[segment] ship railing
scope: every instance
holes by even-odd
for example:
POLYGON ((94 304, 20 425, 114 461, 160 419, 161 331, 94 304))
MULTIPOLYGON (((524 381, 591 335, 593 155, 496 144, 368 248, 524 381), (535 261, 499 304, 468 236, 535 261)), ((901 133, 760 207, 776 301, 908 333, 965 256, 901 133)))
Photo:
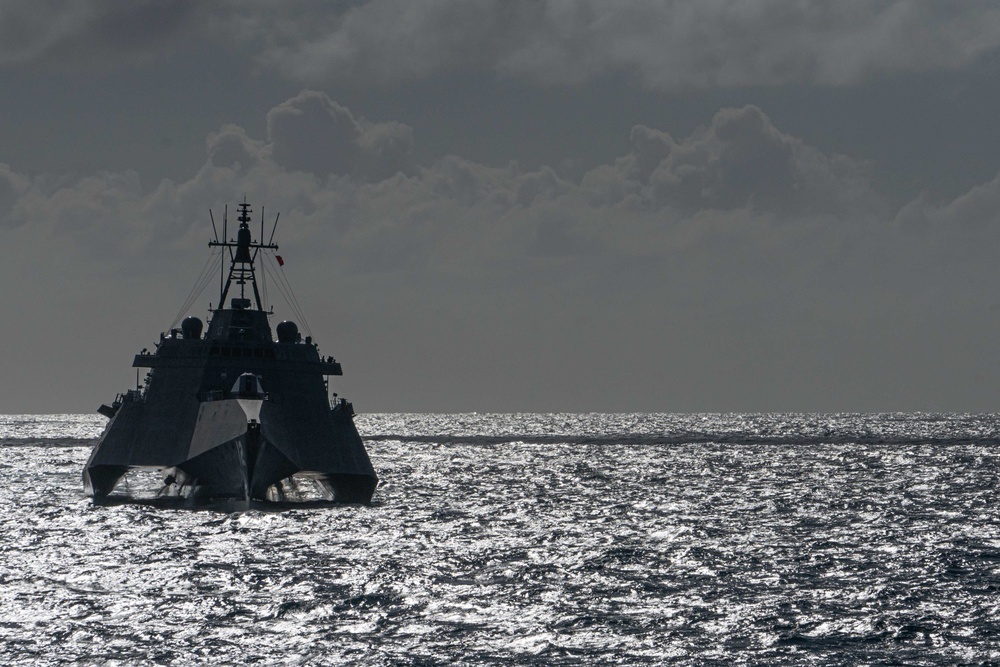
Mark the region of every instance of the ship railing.
POLYGON ((350 416, 354 416, 353 405, 347 400, 343 398, 335 398, 331 402, 331 411, 337 414, 346 414, 350 416))
POLYGON ((122 403, 129 402, 138 402, 144 400, 144 395, 141 389, 130 389, 125 392, 117 394, 112 406, 116 408, 119 407, 122 403))

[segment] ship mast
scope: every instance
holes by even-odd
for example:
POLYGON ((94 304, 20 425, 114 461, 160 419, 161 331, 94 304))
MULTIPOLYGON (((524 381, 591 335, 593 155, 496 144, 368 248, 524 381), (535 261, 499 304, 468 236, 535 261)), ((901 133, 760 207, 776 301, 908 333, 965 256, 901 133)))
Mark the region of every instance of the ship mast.
MULTIPOLYGON (((262 239, 254 243, 249 226, 251 209, 244 196, 244 201, 238 205, 239 213, 237 219, 240 224, 235 242, 225 238, 225 225, 223 240, 216 239, 209 242, 209 247, 223 247, 229 249, 230 263, 227 277, 221 291, 219 305, 220 310, 225 307, 225 300, 233 283, 240 285, 240 299, 233 299, 233 308, 244 309, 250 305, 245 293, 247 283, 251 285, 257 310, 264 311, 256 281, 255 262, 260 249, 278 250, 278 245, 271 243, 263 244, 262 239)), ((262 225, 261 237, 263 237, 263 220, 262 225)), ((224 261, 222 271, 225 276, 224 261)))

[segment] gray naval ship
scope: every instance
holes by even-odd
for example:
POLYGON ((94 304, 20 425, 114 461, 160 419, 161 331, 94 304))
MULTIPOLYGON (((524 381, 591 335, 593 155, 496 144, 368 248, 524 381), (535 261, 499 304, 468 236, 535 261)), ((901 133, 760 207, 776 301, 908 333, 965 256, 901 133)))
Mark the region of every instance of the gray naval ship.
POLYGON ((219 308, 213 310, 205 335, 201 319, 189 315, 178 328, 162 334, 152 353, 144 350, 134 358, 133 367, 149 369, 144 386, 126 392, 98 410, 110 420, 83 471, 84 490, 96 501, 107 498, 130 469, 161 469, 165 477, 162 493, 197 499, 234 499, 248 501, 287 500, 286 490, 302 477, 314 480, 326 500, 362 504, 371 501, 378 480, 355 424, 352 404, 340 397, 329 398, 328 377, 342 375, 341 365, 331 357, 322 357, 310 336, 303 339, 294 321, 278 323, 274 340, 258 287, 257 263, 263 253, 278 250, 272 239, 265 244, 262 219, 260 240, 252 240, 250 206, 245 199, 239 207, 237 239, 227 239, 225 217, 221 241, 217 233, 209 245, 221 252, 219 308))

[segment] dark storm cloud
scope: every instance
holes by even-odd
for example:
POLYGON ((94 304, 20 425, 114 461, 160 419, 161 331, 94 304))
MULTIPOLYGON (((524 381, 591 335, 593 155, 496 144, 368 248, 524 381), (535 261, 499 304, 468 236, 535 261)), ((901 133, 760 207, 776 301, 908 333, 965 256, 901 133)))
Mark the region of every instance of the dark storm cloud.
POLYGON ((313 83, 343 79, 399 81, 460 69, 486 69, 503 76, 521 77, 544 83, 577 84, 610 74, 631 74, 648 87, 660 89, 810 83, 844 85, 894 73, 957 68, 1000 46, 1000 9, 991 3, 922 2, 873 0, 816 4, 789 0, 707 0, 689 3, 630 1, 441 0, 436 2, 372 0, 335 12, 328 7, 284 6, 248 18, 243 24, 243 39, 265 43, 259 58, 289 77, 313 83))
POLYGON ((485 72, 547 84, 581 84, 610 75, 630 75, 647 87, 660 90, 797 83, 845 85, 900 73, 961 68, 1000 47, 1000 8, 993 3, 956 3, 937 0, 858 0, 851 2, 800 2, 796 0, 706 0, 692 3, 583 0, 459 0, 275 3, 266 1, 198 3, 191 0, 84 1, 74 2, 11 0, 0 4, 0 64, 39 62, 70 67, 99 61, 119 67, 149 62, 184 45, 222 44, 241 51, 280 75, 315 86, 346 80, 358 83, 410 81, 457 71, 485 72))
POLYGON ((200 4, 191 0, 137 0, 126 2, 110 0, 82 0, 70 3, 46 0, 8 0, 0 4, 0 63, 10 64, 35 62, 58 63, 62 66, 76 67, 98 61, 122 66, 135 64, 135 59, 147 60, 162 48, 175 48, 174 38, 196 27, 200 4))

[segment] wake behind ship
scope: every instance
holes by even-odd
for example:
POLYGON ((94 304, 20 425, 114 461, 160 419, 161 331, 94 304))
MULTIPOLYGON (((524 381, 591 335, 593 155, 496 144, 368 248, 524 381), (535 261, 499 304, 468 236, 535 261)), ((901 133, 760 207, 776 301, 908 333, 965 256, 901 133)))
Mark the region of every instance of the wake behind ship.
POLYGON ((354 423, 353 405, 341 398, 329 399, 328 377, 342 375, 341 365, 331 357, 322 357, 310 336, 303 340, 294 321, 277 324, 275 341, 258 289, 257 263, 264 252, 273 253, 279 246, 264 242, 263 220, 259 240, 252 240, 249 203, 240 204, 236 240, 227 239, 225 218, 222 239, 216 238, 208 245, 221 250, 220 299, 203 336, 203 321, 189 315, 179 328, 162 335, 153 352, 136 354, 132 367, 149 369, 144 387, 120 394, 111 405, 102 405, 99 411, 111 419, 82 472, 85 491, 96 500, 110 495, 126 473, 133 469, 162 469, 166 494, 212 499, 281 500, 296 478, 312 478, 328 500, 357 503, 369 502, 379 481, 354 423), (239 296, 229 295, 238 288, 239 296))

